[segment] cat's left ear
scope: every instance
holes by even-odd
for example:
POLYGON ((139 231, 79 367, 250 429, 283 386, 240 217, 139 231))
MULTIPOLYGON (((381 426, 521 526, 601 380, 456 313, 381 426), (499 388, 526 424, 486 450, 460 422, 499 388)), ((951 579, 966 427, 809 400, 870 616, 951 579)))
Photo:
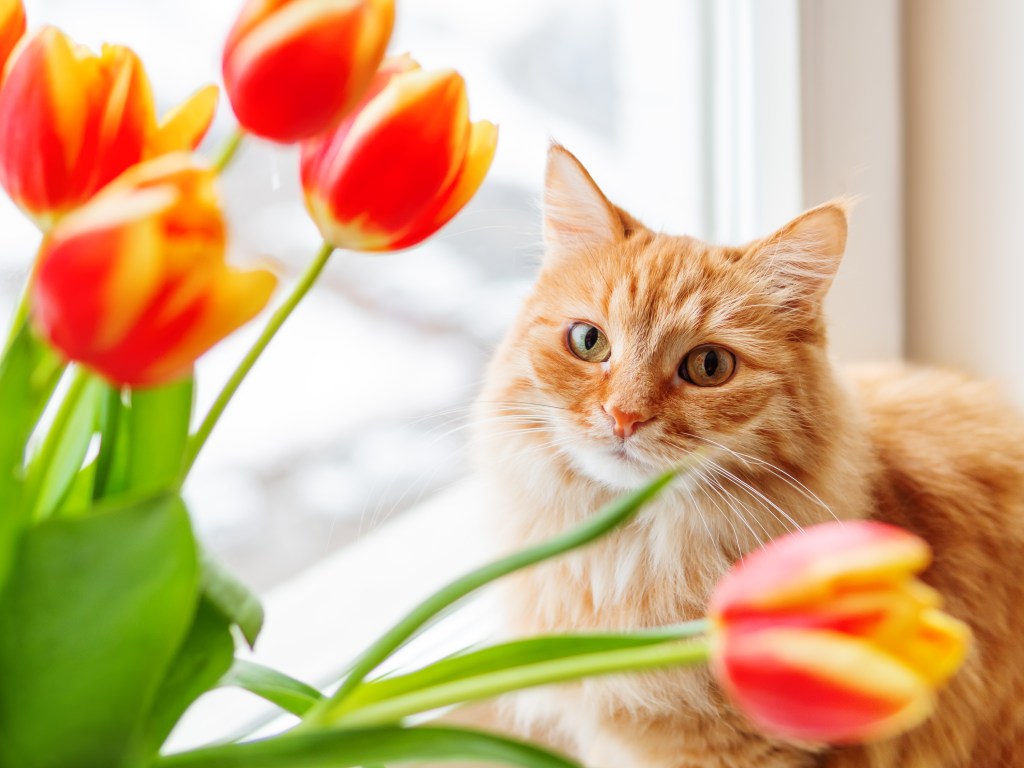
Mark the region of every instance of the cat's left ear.
POLYGON ((596 249, 616 243, 625 236, 625 225, 616 207, 612 205, 577 158, 562 146, 554 143, 549 149, 545 176, 543 233, 548 259, 559 258, 564 254, 582 250, 596 249))
POLYGON ((835 200, 807 211, 755 246, 755 267, 770 283, 773 292, 788 300, 818 304, 823 300, 839 267, 846 246, 848 201, 835 200))

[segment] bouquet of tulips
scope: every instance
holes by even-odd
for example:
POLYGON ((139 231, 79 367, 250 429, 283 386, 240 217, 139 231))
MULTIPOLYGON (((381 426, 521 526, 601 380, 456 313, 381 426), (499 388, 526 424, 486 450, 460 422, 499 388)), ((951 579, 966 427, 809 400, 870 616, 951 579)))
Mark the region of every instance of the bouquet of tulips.
POLYGON ((222 52, 224 82, 239 128, 211 163, 194 154, 217 109, 218 89, 208 86, 158 121, 146 72, 132 50, 114 44, 90 53, 54 27, 28 33, 21 0, 0 0, 0 185, 42 231, 41 244, 0 357, 0 764, 22 768, 176 766, 360 766, 421 759, 476 759, 525 766, 570 766, 564 757, 495 734, 431 725, 411 716, 532 686, 595 675, 709 662, 738 707, 770 733, 807 741, 852 741, 892 734, 928 715, 936 686, 958 667, 967 631, 921 595, 913 576, 927 564, 927 546, 903 531, 864 522, 828 527, 777 542, 741 564, 718 588, 709 620, 639 632, 540 637, 473 649, 398 676, 374 676, 381 663, 442 611, 494 579, 588 543, 621 524, 686 468, 662 476, 562 536, 474 571, 431 596, 360 655, 330 695, 270 669, 235 658, 236 643, 256 643, 263 619, 258 600, 201 550, 179 491, 234 392, 338 248, 380 252, 409 248, 433 234, 459 211, 479 187, 496 149, 497 128, 487 122, 470 123, 464 81, 453 71, 424 72, 410 57, 384 58, 394 18, 393 0, 248 0, 222 52), (207 413, 193 414, 193 365, 198 356, 267 307, 278 283, 270 270, 229 265, 217 179, 245 136, 301 145, 301 177, 309 212, 325 243, 276 310, 207 413), (162 746, 177 721, 199 696, 218 686, 241 686, 301 720, 297 726, 272 738, 163 755, 162 746), (894 634, 889 617, 899 614, 901 631, 894 634))

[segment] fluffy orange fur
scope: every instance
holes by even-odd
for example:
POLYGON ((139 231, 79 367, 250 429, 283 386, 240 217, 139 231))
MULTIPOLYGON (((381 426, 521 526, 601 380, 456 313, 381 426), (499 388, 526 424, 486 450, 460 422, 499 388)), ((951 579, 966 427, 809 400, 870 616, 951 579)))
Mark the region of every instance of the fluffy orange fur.
POLYGON ((602 679, 526 693, 512 703, 519 729, 571 751, 587 765, 621 768, 789 768, 794 766, 934 768, 1014 766, 1024 756, 1024 585, 1019 565, 1024 554, 1024 422, 990 386, 954 373, 894 366, 839 371, 828 358, 822 302, 846 246, 846 210, 836 202, 811 210, 768 237, 741 247, 713 246, 690 237, 654 233, 609 202, 573 156, 556 145, 549 154, 545 194, 545 259, 534 289, 492 362, 478 408, 477 455, 493 496, 496 521, 509 542, 523 543, 552 536, 646 478, 704 448, 698 471, 647 507, 636 521, 594 546, 521 574, 505 593, 511 626, 519 634, 580 629, 645 627, 700 617, 716 580, 743 554, 785 531, 833 519, 874 518, 906 527, 927 539, 936 556, 924 579, 942 592, 949 612, 972 625, 976 641, 966 666, 941 694, 936 715, 924 725, 890 742, 842 749, 786 744, 766 738, 733 710, 704 670, 681 670, 602 679), (680 365, 690 350, 708 343, 735 355, 732 378, 717 386, 697 386, 679 375, 680 365), (572 353, 566 334, 579 321, 603 330, 612 349, 608 361, 587 362, 572 353), (622 437, 613 432, 615 412, 632 413, 633 433, 622 437))

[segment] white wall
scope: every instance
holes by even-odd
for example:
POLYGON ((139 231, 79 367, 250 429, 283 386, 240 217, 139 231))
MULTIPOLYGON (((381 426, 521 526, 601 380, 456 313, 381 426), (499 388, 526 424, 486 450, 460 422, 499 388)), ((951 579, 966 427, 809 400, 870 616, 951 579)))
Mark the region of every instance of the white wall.
POLYGON ((900 5, 894 0, 801 0, 800 11, 803 194, 806 208, 838 196, 860 197, 853 211, 846 255, 829 297, 832 350, 841 361, 897 359, 904 354, 904 261, 900 27, 900 5))
POLYGON ((977 375, 1003 379, 1019 403, 1024 403, 1024 192, 1024 5, 1019 0, 907 0, 905 10, 907 121, 906 144, 908 249, 908 353, 912 359, 957 367, 977 375))

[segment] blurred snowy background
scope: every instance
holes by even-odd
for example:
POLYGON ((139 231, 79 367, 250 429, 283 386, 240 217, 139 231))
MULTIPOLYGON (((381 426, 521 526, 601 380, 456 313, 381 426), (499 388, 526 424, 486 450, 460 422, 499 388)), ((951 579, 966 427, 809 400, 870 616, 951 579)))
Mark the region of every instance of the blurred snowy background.
MULTIPOLYGON (((614 73, 615 5, 609 0, 521 0, 513 4, 484 4, 468 0, 402 0, 391 52, 411 51, 426 68, 456 67, 468 81, 473 119, 488 118, 502 125, 498 153, 489 179, 467 209, 437 237, 409 253, 371 257, 339 252, 316 290, 279 335, 232 403, 188 484, 187 495, 201 538, 249 583, 264 591, 465 475, 467 465, 464 424, 486 360, 529 285, 539 253, 538 200, 546 145, 551 135, 605 166, 616 145, 617 90, 614 73)), ((104 41, 128 44, 140 54, 153 81, 161 114, 206 81, 219 81, 220 46, 240 3, 203 0, 27 0, 30 28, 52 22, 95 50, 104 41)), ((319 239, 302 206, 294 152, 249 140, 222 182, 232 225, 233 257, 240 262, 266 257, 277 262, 287 284, 316 252, 319 239)), ((0 310, 8 317, 40 235, 4 197, 0 204, 0 310)), ((202 413, 258 330, 258 321, 213 350, 199 365, 198 409, 202 413)), ((225 100, 203 151, 212 152, 234 124, 225 100)))

